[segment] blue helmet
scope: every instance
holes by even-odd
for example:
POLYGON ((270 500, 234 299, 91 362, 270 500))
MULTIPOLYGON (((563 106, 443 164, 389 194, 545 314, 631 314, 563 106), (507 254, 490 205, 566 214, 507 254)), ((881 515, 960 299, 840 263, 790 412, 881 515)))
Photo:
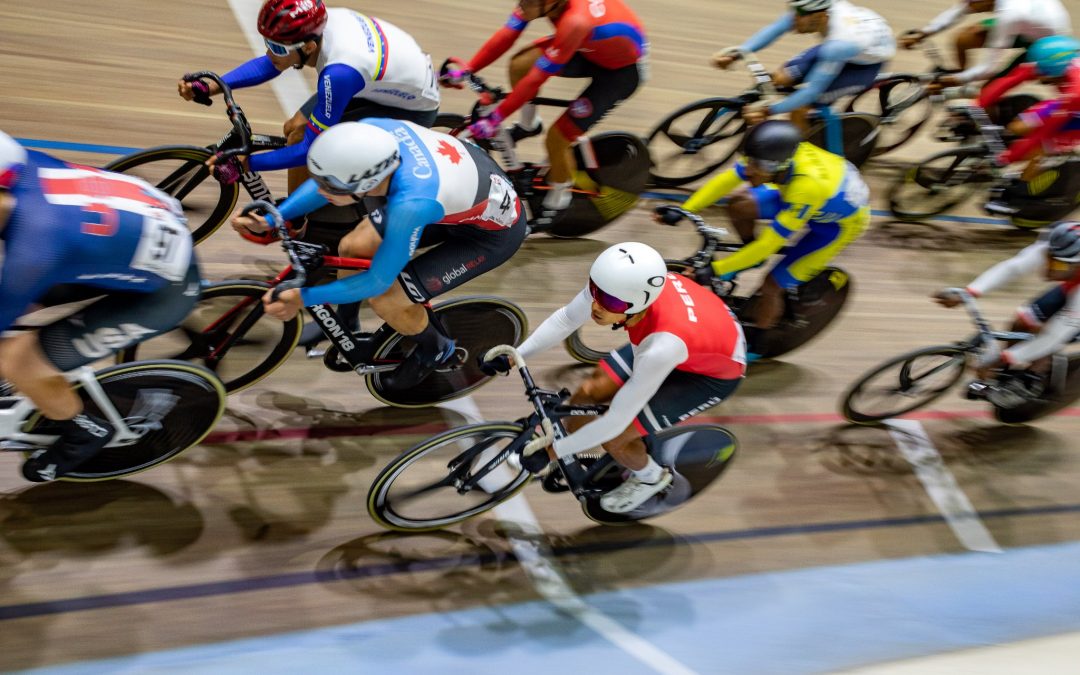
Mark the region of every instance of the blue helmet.
POLYGON ((1056 35, 1038 39, 1027 51, 1027 61, 1034 63, 1039 74, 1046 77, 1059 77, 1063 75, 1070 64, 1080 51, 1080 40, 1070 36, 1056 35))

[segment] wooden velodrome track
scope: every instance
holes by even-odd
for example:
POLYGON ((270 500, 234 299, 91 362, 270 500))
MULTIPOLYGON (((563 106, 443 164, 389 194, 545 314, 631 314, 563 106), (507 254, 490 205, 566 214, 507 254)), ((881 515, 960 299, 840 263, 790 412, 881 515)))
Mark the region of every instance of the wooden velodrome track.
MULTIPOLYGON (((370 521, 363 506, 367 488, 379 468, 406 446, 462 417, 447 410, 405 411, 379 407, 355 376, 329 372, 300 354, 261 384, 233 398, 213 440, 165 466, 123 482, 28 486, 10 457, 0 478, 0 669, 8 670, 307 628, 536 598, 523 570, 503 556, 510 545, 492 520, 478 519, 440 535, 411 538, 386 534, 370 521), (458 556, 461 566, 410 569, 411 562, 458 556), (308 579, 310 583, 260 584, 259 579, 308 579), (474 555, 501 563, 469 564, 474 555)), ((529 489, 528 500, 577 591, 964 550, 886 431, 844 428, 835 412, 840 391, 864 369, 903 350, 962 337, 969 332, 963 313, 940 310, 926 296, 943 285, 959 285, 1031 240, 1032 235, 994 226, 954 222, 903 228, 878 217, 873 231, 841 256, 855 283, 854 297, 841 321, 824 338, 776 363, 755 367, 735 397, 706 416, 725 419, 741 440, 741 455, 725 479, 682 510, 637 528, 601 528, 588 521, 569 497, 529 489)), ((223 72, 253 54, 227 3, 213 0, 173 3, 126 0, 42 1, 29 5, 0 4, 0 52, 5 58, 0 128, 19 138, 138 147, 217 140, 226 129, 220 104, 208 109, 185 103, 174 94, 178 75, 201 68, 223 72)), ((1077 409, 1027 427, 1002 428, 984 415, 985 408, 950 394, 920 421, 998 545, 1008 547, 1076 540, 1080 535, 1074 507, 1080 474, 1077 409)), ((644 132, 670 109, 705 95, 740 92, 746 73, 716 73, 705 64, 713 49, 735 43, 775 16, 781 3, 632 0, 652 39, 652 80, 602 126, 644 132)), ((534 326, 579 289, 591 258, 611 243, 631 238, 650 242, 672 257, 693 251, 693 234, 652 225, 645 200, 640 208, 591 238, 571 242, 531 238, 512 262, 467 287, 464 292, 501 294, 522 305, 534 326)), ((467 56, 506 18, 510 2, 346 0, 342 3, 403 26, 439 61, 449 55, 467 56)), ((284 264, 281 250, 247 245, 224 229, 199 248, 209 279, 251 276, 284 264)), ((490 383, 473 398, 486 419, 513 419, 528 410, 515 379, 490 383)), ((943 0, 867 1, 899 30, 920 25, 947 5, 943 0)), ((269 86, 237 94, 257 130, 276 133, 285 117, 269 86)), ((586 374, 556 350, 534 361, 544 383, 571 386, 586 374)), ((986 299, 987 314, 1001 320, 1042 285, 1034 278, 986 299)), ((896 164, 876 164, 866 170, 880 210, 882 189, 896 164)), ((767 54, 770 65, 812 43, 809 38, 789 37, 767 54)), ((57 151, 64 158, 101 165, 110 155, 57 151)), ((465 110, 469 98, 455 91, 444 97, 444 110, 465 110)), ((926 155, 933 144, 923 135, 902 157, 926 155)), ((893 69, 919 68, 919 54, 902 53, 893 69)), ((503 60, 490 69, 491 80, 504 81, 503 60)), ((564 82, 552 83, 553 96, 575 91, 564 82)))

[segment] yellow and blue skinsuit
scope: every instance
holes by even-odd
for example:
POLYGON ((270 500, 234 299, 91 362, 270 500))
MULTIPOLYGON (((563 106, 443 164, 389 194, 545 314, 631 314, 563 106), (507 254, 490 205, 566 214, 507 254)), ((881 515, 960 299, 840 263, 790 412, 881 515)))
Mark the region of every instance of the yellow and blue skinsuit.
MULTIPOLYGON (((749 192, 758 205, 759 218, 772 220, 758 235, 755 240, 730 256, 712 262, 716 275, 731 277, 735 273, 761 264, 801 232, 802 236, 770 273, 782 288, 792 288, 811 280, 824 269, 839 252, 863 233, 870 221, 869 192, 857 169, 843 158, 804 141, 798 146, 789 169, 775 183, 752 188, 749 192)), ((740 159, 736 166, 714 177, 687 200, 683 208, 695 212, 716 202, 747 180, 745 159, 740 159)))

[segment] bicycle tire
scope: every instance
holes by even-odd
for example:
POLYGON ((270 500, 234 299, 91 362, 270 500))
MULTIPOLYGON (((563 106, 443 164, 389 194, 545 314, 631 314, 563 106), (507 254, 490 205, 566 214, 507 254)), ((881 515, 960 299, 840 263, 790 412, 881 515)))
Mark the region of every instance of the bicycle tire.
POLYGON ((967 349, 954 345, 939 345, 911 351, 882 363, 860 377, 845 393, 842 405, 842 414, 848 420, 857 424, 870 424, 900 416, 929 404, 941 396, 958 381, 963 374, 966 363, 967 349), (878 412, 868 412, 859 399, 876 378, 899 366, 899 372, 891 380, 900 386, 893 391, 894 384, 884 389, 885 394, 905 396, 908 400, 904 403, 878 412), (946 376, 923 393, 912 394, 903 390, 919 384, 919 379, 945 372, 946 376), (936 357, 946 359, 935 365, 926 365, 927 370, 912 377, 913 362, 923 357, 936 357))
POLYGON ((989 170, 985 169, 986 158, 984 150, 978 146, 965 146, 936 153, 918 164, 910 167, 889 187, 888 196, 890 212, 898 220, 906 222, 917 222, 948 212, 968 199, 986 183, 993 180, 989 170))
POLYGON ((743 102, 737 99, 715 97, 696 101, 674 111, 658 123, 646 136, 646 145, 655 163, 649 174, 651 185, 659 187, 678 187, 707 176, 732 159, 739 149, 746 126, 741 113, 743 102), (710 153, 702 153, 706 149, 712 149, 710 153))
POLYGON ((994 406, 993 411, 994 418, 1005 424, 1012 425, 1021 425, 1053 414, 1067 407, 1080 397, 1080 354, 1074 354, 1068 356, 1068 368, 1065 379, 1064 391, 1054 392, 1050 398, 1033 400, 1016 407, 1007 409, 994 406))
MULTIPOLYGON (((845 113, 840 116, 844 157, 852 164, 857 167, 862 166, 872 155, 877 143, 879 119, 873 115, 861 113, 845 113)), ((821 148, 831 151, 828 144, 828 137, 825 120, 812 125, 807 135, 807 141, 821 148)))
POLYGON ((299 340, 303 322, 300 315, 283 323, 264 314, 261 299, 271 285, 262 281, 231 280, 210 284, 204 287, 199 301, 185 320, 173 330, 121 351, 117 356, 118 362, 124 363, 151 358, 163 358, 198 362, 216 374, 222 381, 227 392, 231 394, 246 388, 268 376, 284 363, 293 352, 299 340), (261 348, 257 357, 249 347, 254 346, 261 348), (234 330, 239 327, 243 329, 243 335, 236 336, 234 330), (222 349, 215 355, 214 349, 222 349))
POLYGON ((846 108, 846 112, 858 112, 870 114, 880 118, 878 143, 870 156, 876 158, 894 151, 909 142, 925 124, 932 114, 933 105, 919 76, 910 74, 898 74, 880 81, 851 99, 846 108), (902 104, 906 107, 897 113, 896 108, 902 104))
POLYGON ((197 244, 212 235, 229 217, 238 201, 240 184, 225 185, 213 178, 205 163, 212 154, 208 148, 193 146, 161 146, 137 152, 114 160, 105 166, 106 170, 118 172, 143 178, 164 192, 178 199, 184 208, 193 240, 197 244), (192 193, 209 178, 215 188, 206 191, 206 204, 213 204, 205 217, 199 218, 197 201, 191 197, 192 193), (177 168, 165 168, 155 167, 155 171, 146 171, 148 164, 163 164, 167 162, 178 162, 177 168))
MULTIPOLYGON (((492 347, 502 344, 519 345, 527 332, 527 318, 521 308, 507 300, 492 296, 466 296, 435 305, 431 308, 450 336, 457 341, 457 351, 451 358, 453 366, 438 369, 417 386, 404 390, 394 390, 387 385, 387 372, 368 374, 365 379, 369 391, 378 401, 391 406, 409 408, 425 407, 464 396, 486 383, 491 377, 481 372, 476 358, 492 347)), ((375 349, 372 362, 402 361, 413 347, 413 341, 397 332, 389 331, 386 340, 375 349)))
MULTIPOLYGON (((449 479, 448 468, 466 452, 491 439, 489 447, 502 450, 496 446, 502 440, 513 441, 526 431, 521 423, 501 422, 485 422, 456 428, 434 436, 406 450, 381 470, 370 487, 367 498, 368 513, 381 526, 398 531, 429 531, 457 523, 485 512, 512 497, 530 482, 532 475, 521 469, 493 491, 477 491, 488 497, 477 503, 470 503, 459 511, 457 505, 435 516, 419 517, 410 513, 403 513, 407 497, 416 497, 417 488, 411 485, 401 494, 394 496, 394 488, 406 471, 417 466, 423 459, 437 482, 428 486, 426 478, 420 484, 427 486, 424 492, 439 499, 445 495, 457 501, 468 495, 459 495, 452 485, 444 485, 442 493, 436 496, 431 489, 439 482, 449 479), (473 435, 479 439, 466 449, 450 448, 452 456, 447 462, 443 456, 435 463, 436 453, 448 448, 449 443, 468 442, 473 435)), ((493 454, 491 450, 481 451, 480 457, 488 461, 493 454)), ((504 462, 502 473, 513 470, 504 462)), ((497 467, 492 473, 501 469, 497 467)))
MULTIPOLYGON (((145 425, 146 433, 130 445, 107 447, 60 480, 84 482, 107 480, 138 473, 171 460, 185 450, 197 444, 213 429, 225 409, 226 393, 219 379, 204 367, 180 361, 157 360, 109 366, 97 372, 96 377, 112 403, 128 424, 145 425)), ((29 433, 59 434, 51 428, 57 423, 36 413, 28 421, 26 429, 29 433)), ((86 411, 102 417, 106 415, 80 386, 76 388, 86 411)))

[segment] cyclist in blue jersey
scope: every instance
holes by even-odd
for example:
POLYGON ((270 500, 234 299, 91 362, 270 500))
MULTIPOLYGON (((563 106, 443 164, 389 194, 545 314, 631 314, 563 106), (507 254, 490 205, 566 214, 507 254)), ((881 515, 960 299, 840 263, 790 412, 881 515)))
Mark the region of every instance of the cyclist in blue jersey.
POLYGON ((178 202, 137 178, 67 163, 39 152, 25 150, 9 136, 0 131, 0 238, 4 243, 4 258, 0 275, 0 331, 8 331, 19 317, 35 306, 51 306, 96 298, 100 299, 39 329, 7 332, 0 340, 0 374, 16 389, 34 402, 44 417, 57 422, 62 432, 54 446, 36 452, 23 464, 23 476, 37 482, 58 479, 98 453, 116 433, 111 423, 88 412, 63 374, 175 327, 190 311, 199 297, 199 272, 190 235, 178 202))
POLYGON ((871 85, 883 66, 895 53, 896 46, 891 29, 883 18, 871 10, 853 5, 846 0, 788 0, 789 11, 772 24, 759 31, 739 47, 722 50, 713 56, 713 65, 724 70, 738 59, 740 51, 755 52, 769 46, 784 34, 793 31, 801 34, 818 33, 824 38, 822 43, 804 51, 785 64, 773 77, 776 87, 783 89, 801 87, 785 99, 772 104, 748 106, 744 114, 748 124, 753 125, 772 115, 790 112, 791 120, 805 132, 807 128, 806 115, 813 104, 830 104, 841 97, 858 93, 871 85))
MULTIPOLYGON (((326 303, 358 302, 369 298, 372 309, 396 331, 412 337, 417 347, 390 376, 390 386, 398 390, 418 384, 454 353, 454 344, 422 304, 504 263, 517 251, 526 235, 526 214, 508 177, 482 149, 471 143, 404 121, 374 118, 359 122, 340 123, 320 136, 312 146, 306 163, 313 177, 278 206, 284 219, 294 219, 329 202, 340 205, 362 201, 369 215, 339 243, 339 251, 342 256, 371 258, 370 270, 324 285, 284 291, 275 302, 269 293, 264 299, 269 315, 290 321, 302 307, 326 303), (416 249, 429 247, 422 254, 410 260, 416 249)), ((233 226, 266 227, 262 218, 237 215, 233 226)))

